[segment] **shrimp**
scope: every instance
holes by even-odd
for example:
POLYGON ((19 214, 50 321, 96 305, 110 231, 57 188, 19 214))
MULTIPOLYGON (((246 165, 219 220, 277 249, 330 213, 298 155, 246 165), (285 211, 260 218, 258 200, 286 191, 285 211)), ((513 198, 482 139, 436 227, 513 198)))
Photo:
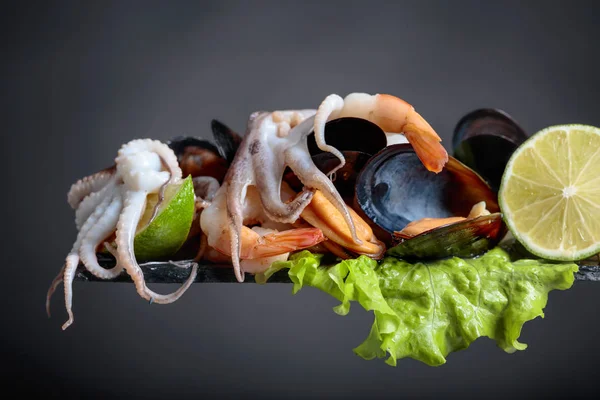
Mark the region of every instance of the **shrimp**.
MULTIPOLYGON (((290 252, 286 252, 278 255, 271 256, 258 258, 248 259, 243 259, 240 263, 240 267, 246 272, 253 274, 265 272, 274 262, 279 261, 287 261, 290 254, 290 252)), ((256 232, 263 237, 269 234, 276 233, 277 231, 273 229, 269 229, 260 227, 253 227, 252 230, 256 232)))
POLYGON ((428 170, 437 173, 441 171, 448 160, 448 153, 441 144, 441 139, 431 126, 420 114, 416 112, 413 106, 400 98, 391 95, 383 94, 351 93, 343 99, 338 94, 331 94, 322 101, 315 115, 314 122, 314 135, 317 145, 322 150, 333 154, 340 160, 340 164, 330 171, 328 175, 332 177, 334 173, 345 165, 345 158, 339 150, 325 143, 325 123, 331 120, 344 117, 354 117, 366 119, 378 125, 390 138, 389 133, 399 134, 403 133, 407 140, 414 148, 416 153, 423 164, 428 170))
MULTIPOLYGON (((263 209, 258 190, 255 186, 251 185, 247 187, 244 198, 242 214, 244 218, 240 237, 241 249, 238 256, 242 260, 252 260, 280 256, 290 252, 311 247, 326 239, 321 229, 313 227, 307 228, 295 228, 290 224, 275 222, 269 219, 263 209), (262 225, 251 228, 247 226, 256 224, 262 225)), ((225 255, 232 256, 232 243, 230 239, 230 226, 227 214, 227 206, 226 199, 228 183, 224 183, 218 190, 209 206, 203 210, 200 219, 201 230, 206 236, 208 246, 225 255)))
POLYGON ((408 239, 425 232, 442 226, 463 221, 469 219, 474 219, 486 215, 490 215, 490 213, 487 209, 486 202, 482 201, 473 206, 467 217, 463 217, 459 216, 455 217, 437 218, 424 218, 410 222, 400 231, 394 232, 394 236, 398 238, 408 239))

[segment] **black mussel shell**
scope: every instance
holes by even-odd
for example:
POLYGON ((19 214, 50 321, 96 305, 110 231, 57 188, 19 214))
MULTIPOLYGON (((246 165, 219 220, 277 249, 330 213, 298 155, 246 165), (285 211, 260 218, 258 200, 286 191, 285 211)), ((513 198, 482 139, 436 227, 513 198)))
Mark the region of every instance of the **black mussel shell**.
POLYGON ((242 141, 242 137, 226 125, 214 118, 211 122, 211 127, 216 146, 220 155, 230 164, 233 160, 239 146, 242 141))
MULTIPOLYGON (((354 195, 356 180, 360 171, 372 155, 361 151, 342 151, 345 161, 345 166, 336 171, 333 183, 340 194, 344 199, 351 202, 354 195)), ((334 168, 340 164, 339 160, 334 154, 324 152, 312 156, 312 160, 319 170, 327 174, 334 168)))
POLYGON ((475 172, 451 156, 442 171, 437 174, 426 169, 410 144, 395 144, 387 147, 372 157, 361 170, 357 179, 353 204, 356 211, 370 224, 377 236, 388 244, 392 242, 393 232, 401 230, 410 222, 425 218, 467 217, 475 204, 485 200, 489 213, 500 213, 496 195, 485 181, 475 172))
POLYGON ((184 177, 191 175, 192 177, 205 176, 210 176, 221 182, 226 174, 229 164, 225 158, 221 156, 218 148, 209 141, 192 137, 179 136, 173 139, 167 143, 177 156, 180 168, 184 177))
POLYGON ((168 141, 167 144, 174 152, 178 157, 184 153, 186 149, 191 146, 208 150, 219 155, 219 151, 216 145, 211 142, 207 140, 194 137, 190 136, 177 136, 168 141))
POLYGON ((498 190, 505 167, 510 157, 517 147, 527 139, 528 135, 516 121, 508 114, 502 110, 487 108, 481 108, 473 111, 464 116, 457 124, 453 133, 452 145, 454 157, 480 174, 490 185, 494 191, 498 190))
POLYGON ((493 213, 491 214, 446 225, 425 232, 406 240, 400 240, 397 245, 389 249, 386 254, 408 260, 415 259, 422 260, 446 258, 455 256, 465 258, 477 256, 496 246, 507 231, 501 213, 493 213))
MULTIPOLYGON (((344 117, 328 121, 325 126, 325 140, 327 144, 332 146, 341 151, 360 151, 369 154, 374 154, 387 146, 387 138, 384 131, 377 125, 365 119, 352 117, 344 117)), ((307 138, 308 149, 312 156, 324 152, 318 148, 313 132, 307 138)))

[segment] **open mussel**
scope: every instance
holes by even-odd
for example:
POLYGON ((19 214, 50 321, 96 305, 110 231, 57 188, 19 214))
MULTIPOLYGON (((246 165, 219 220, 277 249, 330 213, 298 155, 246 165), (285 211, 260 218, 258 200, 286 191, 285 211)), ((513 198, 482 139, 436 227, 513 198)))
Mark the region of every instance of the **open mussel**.
POLYGON ((452 144, 454 157, 480 174, 490 185, 494 191, 498 190, 505 167, 510 157, 517 147, 527 139, 528 135, 518 123, 508 114, 502 110, 489 108, 482 108, 470 112, 460 119, 453 132, 452 144))
POLYGON ((171 147, 176 154, 183 176, 191 175, 193 178, 203 176, 209 176, 214 178, 221 182, 226 174, 229 164, 226 159, 221 156, 217 147, 209 141, 192 137, 185 137, 177 137, 168 142, 169 147, 171 147))
MULTIPOLYGON (((331 120, 326 123, 324 133, 326 143, 336 148, 340 151, 360 151, 368 154, 373 155, 382 149, 387 146, 387 138, 385 132, 377 125, 365 119, 352 117, 344 117, 331 120)), ((307 143, 309 151, 312 156, 324 152, 318 148, 314 135, 311 133, 307 138, 307 143)))
POLYGON ((214 142, 204 139, 188 136, 182 136, 176 137, 167 142, 177 156, 180 167, 184 176, 190 175, 194 177, 206 176, 214 178, 221 183, 234 156, 241 141, 240 136, 224 124, 217 120, 212 120, 211 125, 214 142))
POLYGON ((376 153, 364 166, 357 177, 353 207, 370 224, 378 237, 386 242, 390 248, 387 254, 405 258, 434 259, 453 255, 474 256, 496 245, 506 232, 495 193, 480 175, 450 155, 448 162, 442 171, 436 174, 425 168, 410 144, 393 144, 376 153), (418 229, 409 235, 404 230, 407 226, 418 229))
POLYGON ((221 156, 226 159, 229 164, 232 162, 239 146, 242 141, 242 137, 226 125, 214 118, 211 122, 211 127, 216 146, 221 156))
POLYGON ((440 226, 407 239, 400 239, 397 244, 389 249, 386 254, 405 259, 436 259, 454 256, 467 258, 479 255, 497 245, 506 232, 500 213, 492 214, 470 218, 440 226))
MULTIPOLYGON (((350 117, 344 117, 328 121, 325 126, 325 139, 328 144, 338 149, 344 157, 345 165, 336 172, 332 179, 334 185, 342 197, 350 205, 354 196, 355 185, 358 174, 369 158, 387 146, 387 138, 385 132, 375 124, 365 119, 350 117)), ((314 138, 312 132, 307 138, 308 149, 315 166, 326 175, 339 165, 340 161, 334 154, 321 151, 318 147, 314 138)), ((300 182, 293 175, 292 171, 287 169, 285 179, 292 187, 299 190, 301 186, 300 182)))
MULTIPOLYGON (((365 152, 345 150, 341 152, 345 159, 346 163, 343 167, 336 171, 333 183, 337 190, 345 201, 350 205, 354 196, 356 180, 359 173, 372 155, 365 152)), ((338 165, 340 161, 336 156, 330 153, 321 152, 313 156, 312 159, 317 168, 326 174, 338 165)))

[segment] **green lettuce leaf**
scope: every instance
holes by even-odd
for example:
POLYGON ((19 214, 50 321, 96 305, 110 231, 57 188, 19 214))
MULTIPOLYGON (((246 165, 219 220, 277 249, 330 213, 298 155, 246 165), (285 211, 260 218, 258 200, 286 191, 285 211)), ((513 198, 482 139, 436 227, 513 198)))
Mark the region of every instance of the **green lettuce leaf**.
POLYGON ((544 317, 543 310, 547 303, 548 293, 553 290, 566 290, 572 286, 578 266, 572 263, 558 263, 541 260, 525 259, 511 262, 509 254, 500 248, 495 248, 480 257, 471 259, 452 258, 433 262, 412 264, 389 256, 379 263, 365 256, 331 265, 321 265, 322 256, 305 251, 292 255, 288 261, 275 263, 263 274, 257 275, 256 280, 263 283, 275 272, 286 268, 294 285, 293 294, 306 286, 313 287, 330 294, 342 303, 333 310, 343 316, 349 312, 351 302, 356 300, 365 310, 374 311, 375 320, 368 338, 353 351, 364 359, 388 357, 386 363, 395 367, 398 359, 413 358, 431 366, 445 364, 448 354, 467 348, 478 337, 487 337, 495 341, 500 348, 509 353, 528 347, 518 341, 524 323, 538 317, 544 317))

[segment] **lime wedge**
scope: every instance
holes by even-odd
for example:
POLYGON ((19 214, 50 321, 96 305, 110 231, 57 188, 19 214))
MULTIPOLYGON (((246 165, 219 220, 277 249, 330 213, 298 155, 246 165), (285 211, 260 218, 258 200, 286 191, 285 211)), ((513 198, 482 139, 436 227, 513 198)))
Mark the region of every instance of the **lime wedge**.
POLYGON ((134 252, 138 260, 153 260, 171 256, 179 250, 186 240, 194 218, 195 206, 195 197, 193 183, 190 175, 180 183, 166 185, 164 197, 154 220, 148 225, 158 199, 158 194, 148 194, 146 207, 139 222, 134 242, 134 252))
POLYGON ((549 126, 534 134, 513 153, 505 169, 498 195, 500 207, 507 226, 518 241, 532 253, 545 259, 563 261, 576 261, 600 252, 600 128, 581 124, 549 126))

